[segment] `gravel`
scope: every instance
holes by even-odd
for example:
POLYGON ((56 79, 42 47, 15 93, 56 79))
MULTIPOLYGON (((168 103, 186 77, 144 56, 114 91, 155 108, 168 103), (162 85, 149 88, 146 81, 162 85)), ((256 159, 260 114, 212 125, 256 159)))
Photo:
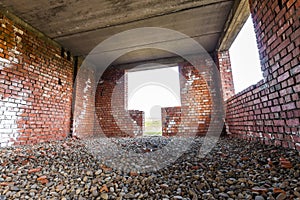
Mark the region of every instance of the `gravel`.
POLYGON ((123 139, 110 139, 121 149, 112 154, 113 149, 107 149, 107 156, 103 150, 108 139, 96 139, 92 141, 85 141, 74 139, 68 139, 64 141, 56 141, 38 144, 31 146, 19 146, 0 149, 0 200, 11 199, 66 199, 157 199, 172 200, 179 199, 185 200, 210 199, 252 199, 256 200, 271 199, 281 200, 288 199, 300 199, 300 156, 298 151, 272 146, 266 146, 256 143, 230 138, 221 138, 211 152, 204 157, 199 156, 199 151, 204 138, 195 138, 186 149, 185 138, 174 139, 161 137, 144 137, 146 138, 123 139), (155 170, 141 171, 134 167, 136 163, 122 163, 122 155, 117 154, 129 154, 138 155, 134 159, 144 158, 148 154, 152 154, 156 152, 160 154, 171 153, 163 151, 173 140, 178 140, 177 148, 188 150, 180 155, 172 162, 166 163, 163 168, 151 168, 155 170), (113 161, 125 166, 121 171, 113 161), (96 152, 100 149, 101 153, 96 152))

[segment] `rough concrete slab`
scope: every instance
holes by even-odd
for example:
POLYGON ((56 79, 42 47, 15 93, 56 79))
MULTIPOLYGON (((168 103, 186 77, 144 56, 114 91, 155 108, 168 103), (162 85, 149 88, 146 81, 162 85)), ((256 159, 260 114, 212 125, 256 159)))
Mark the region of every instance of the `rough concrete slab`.
MULTIPOLYGON (((145 1, 135 0, 65 0, 41 0, 37 1, 27 0, 2 0, 0 3, 0 8, 11 12, 59 43, 75 55, 82 56, 86 55, 98 44, 112 35, 130 29, 142 27, 160 27, 167 28, 181 32, 193 38, 198 42, 209 52, 214 51, 217 47, 219 39, 223 33, 225 24, 233 7, 240 1, 228 0, 203 0, 199 1, 185 0, 166 1, 160 0, 145 1)), ((171 56, 164 53, 160 55, 157 52, 147 51, 136 52, 123 58, 118 61, 120 63, 125 63, 152 59, 156 59, 171 56)), ((117 43, 112 47, 117 48, 117 43)), ((131 39, 134 41, 134 35, 131 39)))

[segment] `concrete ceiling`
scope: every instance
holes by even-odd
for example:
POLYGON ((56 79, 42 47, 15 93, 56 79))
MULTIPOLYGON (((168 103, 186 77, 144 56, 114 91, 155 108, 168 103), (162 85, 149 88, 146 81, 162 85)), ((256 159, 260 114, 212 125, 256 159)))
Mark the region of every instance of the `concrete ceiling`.
MULTIPOLYGON (((239 0, 175 0, 171 1, 161 0, 1 0, 0 5, 1 9, 7 10, 20 18, 52 39, 57 42, 77 56, 86 56, 97 45, 104 40, 117 33, 135 28, 144 27, 158 27, 167 28, 181 32, 196 40, 200 44, 209 52, 213 52, 219 46, 220 38, 224 33, 224 28, 230 16, 232 16, 232 10, 239 0)), ((120 63, 126 63, 145 60, 149 60, 171 56, 166 52, 151 50, 147 49, 139 52, 130 53, 117 60, 120 63)), ((134 34, 131 39, 134 41, 134 34)), ((113 45, 117 47, 117 44, 113 45)))

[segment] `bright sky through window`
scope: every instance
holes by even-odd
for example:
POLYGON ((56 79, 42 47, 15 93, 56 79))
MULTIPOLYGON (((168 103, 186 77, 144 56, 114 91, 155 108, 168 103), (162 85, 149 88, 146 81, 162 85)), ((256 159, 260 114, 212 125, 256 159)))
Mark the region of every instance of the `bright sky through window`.
POLYGON ((158 117, 158 113, 155 114, 152 109, 156 109, 157 106, 166 107, 180 106, 180 91, 179 80, 178 67, 167 67, 163 68, 148 70, 128 72, 128 110, 138 110, 145 111, 145 118, 158 117), (149 116, 153 114, 155 116, 149 116))
POLYGON ((256 40, 254 29, 252 21, 251 16, 250 16, 242 29, 232 45, 229 51, 230 51, 231 63, 232 67, 233 79, 235 88, 235 92, 237 93, 245 89, 263 79, 262 75, 261 68, 256 40))

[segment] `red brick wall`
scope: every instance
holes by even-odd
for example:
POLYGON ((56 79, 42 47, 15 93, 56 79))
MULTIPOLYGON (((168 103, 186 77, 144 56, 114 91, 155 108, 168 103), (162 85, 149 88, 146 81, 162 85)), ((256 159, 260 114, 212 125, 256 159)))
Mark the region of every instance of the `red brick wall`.
POLYGON ((134 122, 135 123, 136 123, 138 127, 142 127, 141 128, 137 135, 140 136, 143 134, 143 130, 145 123, 145 115, 144 111, 134 110, 128 110, 130 116, 134 122))
POLYGON ((227 101, 227 121, 230 131, 234 136, 258 140, 268 144, 280 145, 287 147, 300 149, 300 124, 299 120, 300 116, 300 62, 299 58, 300 50, 300 27, 299 29, 300 22, 299 18, 300 14, 300 2, 296 0, 254 0, 250 0, 250 6, 257 38, 258 45, 262 68, 264 75, 264 80, 240 93, 227 101))
POLYGON ((229 51, 220 51, 222 52, 217 52, 217 61, 220 72, 221 77, 221 81, 223 90, 223 95, 224 101, 225 101, 231 97, 234 96, 235 92, 234 87, 232 72, 230 57, 229 51))
POLYGON ((162 135, 165 136, 174 136, 178 134, 181 122, 181 107, 179 106, 177 107, 165 107, 161 109, 162 111, 162 135))
MULTIPOLYGON (((179 63, 180 83, 180 89, 181 107, 176 107, 162 108, 162 136, 171 136, 178 135, 176 136, 206 135, 209 125, 210 121, 211 109, 211 102, 212 104, 210 93, 205 79, 195 67, 188 63, 179 63)), ((206 63, 200 63, 201 62, 199 58, 199 64, 202 66, 206 63)))
POLYGON ((110 66, 103 74, 101 78, 102 82, 99 82, 96 92, 96 97, 95 101, 97 118, 97 122, 100 126, 105 135, 109 137, 134 137, 142 134, 144 122, 144 113, 140 111, 133 111, 127 110, 127 93, 126 84, 127 82, 124 69, 118 67, 110 66))
MULTIPOLYGON (((109 67, 103 74, 96 90, 95 101, 88 99, 89 103, 86 103, 86 109, 94 104, 96 113, 95 123, 97 123, 101 126, 101 131, 93 126, 94 124, 88 122, 93 122, 93 111, 84 113, 90 117, 83 117, 78 124, 87 124, 87 126, 80 126, 84 130, 86 129, 93 130, 93 134, 103 133, 107 136, 120 137, 132 137, 142 135, 144 127, 144 113, 141 111, 135 111, 127 110, 127 95, 126 82, 127 84, 125 69, 118 67, 109 67)), ((184 116, 179 120, 181 121, 180 128, 175 124, 170 125, 171 120, 166 120, 166 118, 174 118, 172 112, 168 112, 171 116, 164 116, 162 120, 164 121, 163 131, 163 135, 174 135, 178 133, 174 130, 179 130, 178 135, 189 135, 193 134, 198 135, 205 135, 208 129, 210 120, 211 104, 210 95, 207 84, 204 78, 192 65, 184 63, 186 64, 180 64, 179 71, 182 75, 180 79, 181 93, 181 101, 182 107, 178 109, 182 111, 181 116, 184 116)), ((84 110, 81 105, 80 111, 84 110)), ((166 110, 173 110, 173 108, 169 108, 166 110)), ((89 73, 85 73, 86 78, 89 73)), ((81 98, 85 98, 84 93, 81 98)), ((92 90, 92 86, 88 88, 92 90)))
MULTIPOLYGON (((192 134, 199 135, 206 135, 210 122, 211 108, 212 100, 211 102, 210 92, 205 79, 201 73, 193 66, 187 63, 179 65, 179 72, 182 76, 180 77, 181 97, 181 105, 182 117, 181 121, 182 127, 182 133, 178 133, 184 135, 188 134, 188 135, 192 134)), ((199 63, 201 66, 207 63, 199 63)))
POLYGON ((62 57, 60 47, 47 39, 39 33, 21 25, 0 14, 0 20, 1 24, 0 31, 0 146, 6 146, 16 144, 26 144, 61 139, 65 138, 70 131, 71 102, 72 98, 72 86, 73 66, 72 62, 62 57))

